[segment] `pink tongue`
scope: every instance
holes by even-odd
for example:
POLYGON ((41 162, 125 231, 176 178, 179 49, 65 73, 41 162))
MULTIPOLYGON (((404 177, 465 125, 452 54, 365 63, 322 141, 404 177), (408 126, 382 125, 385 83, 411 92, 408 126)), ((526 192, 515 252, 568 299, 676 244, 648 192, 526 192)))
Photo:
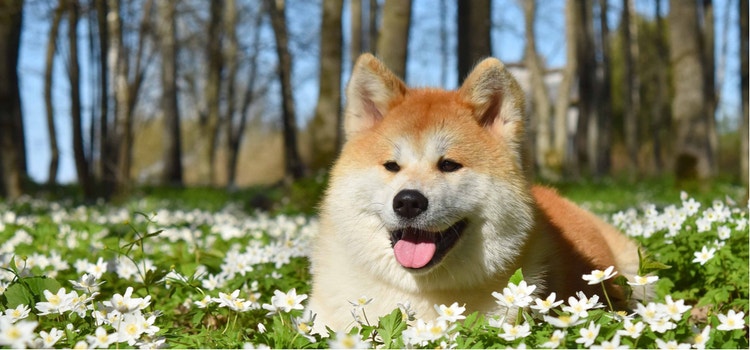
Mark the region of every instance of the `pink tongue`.
POLYGON ((434 242, 421 239, 417 239, 417 237, 405 237, 408 235, 404 233, 404 238, 398 241, 393 247, 396 259, 401 265, 407 268, 422 268, 430 262, 434 255, 436 250, 436 246, 434 242))

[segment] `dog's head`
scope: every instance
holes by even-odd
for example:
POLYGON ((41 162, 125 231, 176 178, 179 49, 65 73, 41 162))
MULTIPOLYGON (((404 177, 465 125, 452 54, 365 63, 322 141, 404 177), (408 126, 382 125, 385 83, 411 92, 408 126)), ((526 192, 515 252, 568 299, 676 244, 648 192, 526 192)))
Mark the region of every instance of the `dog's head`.
POLYGON ((364 54, 357 60, 346 92, 345 127, 346 142, 332 173, 331 184, 323 206, 323 218, 336 228, 336 237, 349 247, 350 261, 367 271, 404 288, 419 290, 427 283, 436 288, 449 288, 457 283, 467 286, 506 271, 517 256, 533 220, 533 212, 523 167, 524 105, 523 94, 517 83, 500 61, 491 58, 481 61, 457 91, 433 89, 410 89, 372 55, 364 54))

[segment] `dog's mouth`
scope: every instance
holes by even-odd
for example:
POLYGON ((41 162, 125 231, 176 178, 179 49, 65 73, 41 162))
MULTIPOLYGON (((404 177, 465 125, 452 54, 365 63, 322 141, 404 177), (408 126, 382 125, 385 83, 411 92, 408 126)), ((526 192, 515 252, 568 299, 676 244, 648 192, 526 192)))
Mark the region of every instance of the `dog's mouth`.
POLYGON ((390 235, 392 246, 396 260, 405 268, 415 270, 419 270, 428 268, 440 262, 446 254, 456 243, 467 226, 468 221, 464 219, 457 222, 443 231, 435 232, 423 230, 411 227, 407 227, 391 231, 390 235))

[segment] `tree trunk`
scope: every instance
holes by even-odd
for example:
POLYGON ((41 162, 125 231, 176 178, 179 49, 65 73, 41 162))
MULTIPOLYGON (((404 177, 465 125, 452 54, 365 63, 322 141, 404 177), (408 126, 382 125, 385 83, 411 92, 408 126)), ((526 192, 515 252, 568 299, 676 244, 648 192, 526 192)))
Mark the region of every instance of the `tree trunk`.
POLYGON ((600 177, 609 175, 611 170, 612 130, 612 111, 611 90, 610 43, 610 33, 606 14, 608 13, 608 4, 607 0, 599 0, 600 14, 600 40, 601 61, 599 65, 600 74, 597 85, 597 103, 598 135, 595 139, 596 143, 596 148, 595 152, 596 160, 595 176, 600 177))
POLYGON ((56 8, 53 13, 52 21, 50 28, 45 59, 44 82, 44 97, 49 139, 50 143, 50 161, 48 171, 47 184, 52 185, 56 184, 59 165, 59 152, 55 122, 52 92, 54 60, 56 51, 56 46, 60 24, 64 10, 64 5, 63 0, 59 0, 56 8))
POLYGON ((314 117, 309 125, 311 137, 311 147, 312 153, 310 168, 315 170, 330 167, 337 153, 339 142, 339 131, 341 127, 340 109, 341 101, 342 40, 342 14, 343 0, 329 0, 323 2, 323 9, 320 38, 320 46, 319 95, 314 117))
MULTIPOLYGON (((233 123, 235 111, 236 97, 236 77, 238 69, 238 62, 239 46, 237 36, 237 11, 236 0, 226 0, 225 7, 225 11, 224 30, 226 41, 224 56, 226 60, 227 75, 225 79, 226 102, 225 113, 222 119, 225 127, 225 136, 228 153, 227 158, 236 157, 236 153, 232 156, 232 144, 234 123, 233 123)), ((234 180, 233 169, 230 163, 233 161, 229 160, 227 163, 226 186, 230 189, 234 188, 234 180)))
POLYGON ((586 169, 593 163, 589 140, 590 121, 596 122, 596 78, 595 74, 597 65, 595 55, 595 48, 593 40, 593 16, 592 12, 593 4, 592 0, 577 1, 578 21, 576 39, 578 65, 583 68, 578 70, 579 99, 578 108, 578 117, 574 142, 574 164, 571 174, 574 178, 581 177, 581 169, 586 169))
POLYGON ((72 135, 74 158, 79 184, 83 191, 85 198, 93 198, 93 185, 91 181, 90 171, 84 148, 80 87, 80 76, 79 72, 77 31, 78 23, 78 3, 74 0, 69 0, 68 5, 68 15, 69 63, 71 109, 72 129, 72 135))
POLYGON ((161 62, 162 106, 164 127, 163 134, 164 150, 162 182, 171 186, 183 186, 180 122, 178 103, 177 76, 177 50, 175 29, 176 25, 176 2, 169 0, 158 0, 160 42, 162 58, 161 62))
POLYGON ((739 29, 740 45, 739 55, 740 53, 741 88, 742 114, 740 126, 741 158, 740 162, 741 180, 747 189, 749 177, 748 168, 749 157, 748 148, 749 131, 750 125, 748 121, 750 112, 748 109, 748 96, 749 92, 748 85, 748 57, 749 53, 748 46, 748 0, 739 0, 740 30, 739 29))
POLYGON ((709 165, 713 174, 718 174, 718 136, 715 113, 716 109, 717 93, 715 86, 715 69, 716 65, 715 54, 715 34, 714 9, 712 0, 702 0, 702 11, 703 17, 701 29, 703 34, 699 41, 703 48, 702 62, 704 77, 704 83, 705 103, 707 116, 708 136, 708 140, 710 152, 709 165))
POLYGON ((19 123, 22 117, 19 83, 17 71, 23 13, 23 0, 1 0, 0 5, 0 175, 2 175, 2 186, 0 193, 11 199, 19 197, 23 192, 24 171, 21 167, 22 163, 19 158, 25 151, 24 145, 18 142, 18 133, 23 133, 23 124, 19 123))
MULTIPOLYGON (((705 95, 704 76, 702 62, 702 51, 699 44, 700 33, 698 23, 697 6, 695 2, 679 0, 670 0, 669 24, 670 62, 673 70, 672 83, 674 94, 672 101, 672 109, 676 133, 675 138, 675 150, 674 169, 677 181, 692 180, 701 180, 710 178, 714 175, 711 166, 712 152, 710 148, 709 135, 710 130, 705 95)), ((709 70, 713 67, 704 67, 709 70)))
POLYGON ((554 112, 554 153, 550 155, 549 164, 558 164, 557 172, 562 174, 564 170, 569 171, 573 166, 572 162, 573 156, 569 151, 568 116, 572 88, 577 74, 576 43, 576 37, 578 22, 578 11, 574 0, 567 0, 565 7, 565 26, 566 62, 562 72, 562 79, 558 89, 558 94, 556 98, 554 112))
POLYGON ((474 66, 477 63, 482 59, 491 55, 491 0, 477 0, 475 1, 458 1, 457 16, 457 24, 458 36, 457 45, 458 77, 460 85, 474 66))
POLYGON ((109 30, 107 20, 107 15, 109 11, 107 1, 94 1, 96 13, 98 30, 98 41, 100 53, 100 58, 98 64, 100 80, 99 94, 100 100, 99 106, 100 110, 98 148, 99 146, 99 157, 97 171, 104 188, 104 192, 110 192, 114 185, 114 176, 112 167, 107 166, 107 161, 116 157, 112 153, 112 138, 109 133, 109 129, 111 121, 109 110, 109 81, 108 50, 110 49, 109 36, 109 30))
POLYGON ((291 58, 288 48, 288 41, 286 25, 284 2, 283 0, 266 0, 270 16, 275 37, 277 53, 279 61, 278 74, 281 82, 282 104, 282 118, 285 160, 285 182, 288 184, 297 179, 301 178, 304 173, 303 165, 299 156, 298 148, 296 115, 291 84, 291 58))
POLYGON ((382 23, 377 44, 377 53, 388 68, 389 67, 397 76, 406 79, 406 69, 412 0, 386 0, 383 8, 382 23))
POLYGON ((655 1, 656 28, 657 36, 655 40, 657 55, 657 60, 653 63, 657 66, 656 71, 656 95, 652 105, 650 126, 653 145, 653 154, 656 173, 660 175, 664 172, 664 154, 665 148, 662 142, 664 135, 663 130, 667 127, 666 123, 671 119, 671 111, 667 102, 668 96, 668 76, 667 78, 668 64, 667 60, 669 53, 668 47, 664 36, 666 33, 664 24, 664 20, 661 14, 661 1, 655 1))
POLYGON ((220 105, 221 73, 223 68, 221 24, 222 18, 222 13, 224 5, 222 0, 210 1, 210 16, 208 26, 208 45, 206 53, 207 54, 208 70, 205 88, 206 114, 204 122, 204 134, 206 142, 203 149, 203 159, 200 160, 205 162, 203 166, 207 166, 207 172, 203 172, 207 184, 216 184, 217 180, 216 178, 215 163, 219 125, 220 113, 220 105))
POLYGON ((261 13, 257 13, 254 20, 253 37, 250 46, 251 54, 248 59, 249 65, 249 71, 247 83, 241 104, 238 123, 235 125, 234 120, 227 120, 227 136, 229 140, 227 170, 228 176, 227 185, 227 189, 231 191, 236 188, 236 179, 239 150, 244 133, 250 104, 252 103, 254 96, 256 84, 258 63, 257 58, 261 50, 260 29, 263 17, 261 13))
POLYGON ((638 74, 636 67, 638 60, 637 24, 633 16, 635 12, 633 0, 623 0, 621 27, 622 33, 622 51, 625 59, 623 84, 624 98, 623 97, 625 142, 629 164, 630 179, 634 180, 636 175, 640 173, 640 167, 638 161, 638 111, 640 107, 640 90, 638 74))
POLYGON ((551 143, 552 137, 550 127, 552 108, 544 78, 544 68, 536 48, 534 27, 536 15, 536 0, 523 1, 523 5, 525 24, 525 33, 526 43, 524 60, 529 73, 532 93, 531 104, 532 128, 536 131, 532 138, 535 142, 534 148, 535 152, 534 156, 536 167, 541 177, 547 179, 556 179, 560 176, 553 170, 556 164, 550 164, 550 160, 554 160, 547 157, 551 151, 551 143))
POLYGON ((369 0, 368 21, 368 25, 366 45, 363 44, 362 51, 368 51, 374 55, 377 54, 377 44, 379 35, 378 24, 379 17, 378 14, 379 7, 378 4, 378 0, 369 0))
MULTIPOLYGON (((363 14, 362 10, 363 0, 350 0, 350 57, 351 62, 355 62, 357 58, 363 52, 363 41, 365 37, 363 34, 363 23, 362 18, 363 14)), ((325 12, 325 5, 324 10, 325 12)))

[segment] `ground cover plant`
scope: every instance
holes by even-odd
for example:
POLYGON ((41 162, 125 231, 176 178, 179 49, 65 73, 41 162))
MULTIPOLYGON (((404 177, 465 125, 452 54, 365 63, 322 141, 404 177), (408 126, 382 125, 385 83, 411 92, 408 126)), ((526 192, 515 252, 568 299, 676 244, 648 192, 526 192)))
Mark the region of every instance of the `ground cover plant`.
MULTIPOLYGON (((723 195, 716 199, 697 198, 675 190, 671 197, 610 207, 607 200, 594 199, 584 204, 605 214, 606 218, 644 246, 640 277, 630 288, 653 288, 653 296, 637 302, 632 314, 612 312, 605 298, 582 295, 562 301, 554 295, 537 299, 529 296, 535 287, 523 281, 523 271, 518 271, 507 286, 499 286, 494 297, 512 310, 508 314, 491 316, 466 312, 460 300, 451 305, 435 305, 441 317, 431 322, 411 313, 408 302, 394 306, 392 314, 379 318, 368 314, 369 295, 352 301, 352 330, 324 337, 310 332, 315 316, 303 310, 310 290, 309 248, 317 229, 316 217, 294 207, 296 195, 286 198, 273 214, 248 211, 245 204, 233 201, 200 205, 200 198, 212 198, 191 192, 189 201, 152 195, 115 205, 101 203, 83 206, 69 200, 41 200, 28 198, 12 203, 0 203, 0 347, 111 348, 142 347, 212 348, 240 347, 305 348, 437 348, 748 348, 748 206, 723 195)), ((618 276, 617 271, 607 270, 580 276, 593 284, 618 276)))

